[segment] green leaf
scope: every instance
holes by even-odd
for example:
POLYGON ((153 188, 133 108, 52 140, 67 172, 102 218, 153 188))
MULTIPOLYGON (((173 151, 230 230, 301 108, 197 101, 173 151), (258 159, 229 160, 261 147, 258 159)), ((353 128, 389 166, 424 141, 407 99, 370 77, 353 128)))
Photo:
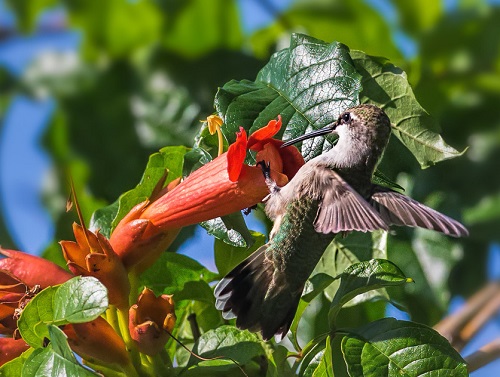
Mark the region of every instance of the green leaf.
MULTIPOLYGON (((253 357, 265 354, 264 350, 262 346, 262 341, 254 334, 247 331, 242 331, 232 326, 225 325, 204 333, 196 342, 193 348, 193 352, 205 358, 218 358, 224 360, 234 361, 241 365, 249 363, 253 357)), ((198 359, 192 357, 187 365, 191 366, 195 364, 200 365, 198 359)), ((238 366, 234 362, 226 364, 224 369, 234 368, 238 366)))
POLYGON ((381 172, 378 170, 376 170, 373 175, 372 180, 373 183, 387 187, 393 190, 404 192, 405 190, 404 188, 395 182, 390 179, 381 172))
MULTIPOLYGON (((283 128, 279 136, 283 134, 286 140, 328 125, 334 122, 342 111, 357 104, 361 87, 360 82, 361 78, 354 68, 347 47, 337 42, 329 44, 304 35, 294 34, 291 39, 290 47, 273 55, 268 63, 259 73, 255 81, 231 81, 218 90, 215 100, 215 107, 226 123, 222 130, 230 143, 235 140, 235 133, 241 126, 251 132, 264 126, 271 120, 282 114, 283 128)), ((307 161, 332 147, 331 141, 323 137, 303 142, 302 153, 307 161)))
POLYGON ((53 298, 53 309, 54 321, 63 321, 66 323, 85 323, 93 320, 105 312, 109 305, 106 287, 97 279, 93 277, 82 277, 78 276, 59 286, 53 298))
POLYGON ((288 350, 285 346, 277 345, 272 349, 272 353, 268 351, 268 368, 267 372, 266 377, 276 377, 289 376, 293 375, 292 369, 288 361, 288 350))
POLYGON ((303 377, 312 374, 316 368, 324 353, 326 345, 325 340, 328 336, 326 334, 321 341, 316 341, 316 339, 311 340, 302 350, 303 357, 300 364, 299 372, 299 376, 303 377))
POLYGON ((320 352, 316 354, 307 367, 304 372, 303 377, 334 377, 333 372, 332 353, 330 337, 327 337, 326 342, 326 348, 320 352))
MULTIPOLYGON (((363 261, 368 261, 375 258, 380 259, 387 259, 387 232, 379 231, 367 233, 353 232, 343 238, 337 237, 329 246, 315 269, 315 273, 325 273, 333 277, 337 277, 349 267, 354 264, 363 261)), ((383 297, 387 298, 387 294, 383 288, 376 291, 371 291, 356 297, 355 301, 347 303, 346 305, 357 304, 364 301, 371 300, 375 297, 383 297)), ((340 281, 337 280, 328 286, 324 291, 326 297, 331 301, 335 295, 339 287, 340 281)))
POLYGON ((254 241, 247 227, 241 212, 236 212, 229 215, 213 219, 200 223, 200 224, 208 233, 221 240, 229 245, 237 247, 250 247, 254 241))
POLYGON ((372 103, 384 109, 391 121, 393 133, 412 153, 420 164, 422 168, 426 168, 438 162, 460 156, 464 152, 459 152, 448 145, 438 133, 439 127, 436 121, 420 106, 415 97, 405 74, 400 68, 396 67, 383 58, 373 57, 359 51, 351 51, 351 56, 357 71, 363 75, 362 83, 363 89, 360 95, 360 101, 372 103))
POLYGON ((35 348, 42 347, 44 338, 48 337, 48 325, 52 324, 59 325, 63 325, 69 323, 81 323, 90 321, 96 318, 108 308, 107 290, 95 277, 82 277, 78 276, 69 280, 61 285, 44 289, 31 300, 22 312, 18 324, 19 332, 26 343, 35 348))
POLYGON ((21 376, 22 369, 26 361, 34 350, 33 348, 29 348, 29 349, 25 351, 18 357, 14 359, 7 362, 0 367, 0 376, 5 377, 17 377, 21 376))
MULTIPOLYGON (((177 294, 174 298, 176 305, 177 324, 175 336, 184 340, 194 343, 194 338, 191 324, 195 322, 202 334, 212 330, 222 325, 226 324, 222 317, 221 312, 215 308, 212 289, 210 294, 206 299, 194 301, 195 300, 177 300, 177 294), (209 302, 209 296, 213 297, 209 302)), ((177 350, 176 356, 180 366, 186 366, 189 359, 190 355, 187 351, 173 344, 173 351, 177 350)))
POLYGON ((18 322, 18 328, 21 336, 27 344, 34 348, 38 348, 42 347, 44 338, 48 337, 48 331, 47 324, 51 323, 54 319, 53 304, 54 297, 59 287, 49 287, 44 289, 33 298, 26 306, 22 312, 18 322))
MULTIPOLYGON (((182 176, 184 156, 189 149, 180 145, 174 147, 167 147, 163 148, 158 152, 151 155, 140 182, 136 187, 120 196, 118 212, 112 223, 114 228, 118 223, 135 205, 148 199, 151 195, 159 180, 164 177, 165 172, 168 172, 164 185, 166 185, 175 179, 182 176)), ((94 215, 96 221, 98 221, 98 217, 94 215)), ((115 204, 110 205, 115 207, 115 204)))
POLYGON ((78 377, 96 376, 98 375, 80 365, 77 361, 73 353, 68 344, 66 336, 58 327, 49 324, 48 329, 49 337, 51 341, 47 347, 36 349, 27 359, 22 370, 22 377, 53 376, 78 377))
POLYGON ((191 173, 212 160, 212 157, 204 148, 194 147, 184 155, 183 173, 182 174, 183 177, 187 177, 191 173))
POLYGON ((453 349, 446 339, 427 326, 416 323, 386 318, 372 323, 359 329, 352 330, 351 334, 342 339, 342 350, 349 373, 352 377, 363 376, 372 377, 385 376, 406 376, 410 377, 425 376, 468 376, 467 368, 465 362, 457 351, 453 349))
POLYGON ((265 235, 252 231, 251 233, 252 237, 255 241, 251 247, 245 248, 233 246, 226 243, 218 239, 215 240, 214 251, 214 257, 216 266, 220 276, 224 276, 228 273, 241 262, 257 250, 260 246, 264 245, 266 239, 265 235))
POLYGON ((304 312, 311 301, 325 290, 335 279, 335 278, 325 273, 318 273, 313 276, 307 280, 300 300, 292 323, 290 327, 290 330, 292 334, 292 341, 297 349, 300 349, 298 341, 298 336, 297 332, 298 326, 304 312))
POLYGON ((89 229, 98 230, 107 238, 109 239, 111 235, 113 221, 117 216, 119 208, 119 200, 116 200, 115 202, 105 207, 99 209, 94 212, 91 217, 89 225, 89 229))
POLYGON ((414 279, 415 283, 408 286, 404 291, 397 289, 391 291, 391 297, 407 307, 412 319, 419 322, 428 324, 435 323, 442 318, 447 309, 450 298, 450 290, 449 283, 450 275, 458 261, 464 257, 464 247, 460 241, 452 239, 436 232, 420 229, 413 232, 411 240, 401 240, 402 237, 394 238, 388 251, 388 258, 399 266, 406 274, 414 279))
POLYGON ((401 285, 407 282, 411 282, 395 264, 387 260, 378 259, 374 259, 369 261, 354 264, 349 267, 339 276, 340 280, 340 285, 338 290, 333 298, 329 314, 329 320, 331 328, 335 327, 336 317, 343 305, 352 299, 357 295, 372 290, 383 287, 401 285))
POLYGON ((211 304, 215 304, 215 297, 212 288, 204 281, 201 280, 197 281, 188 281, 184 284, 183 289, 175 293, 175 301, 178 302, 185 300, 195 300, 201 302, 206 302, 211 304))
MULTIPOLYGON (((207 283, 215 280, 217 275, 209 270, 193 259, 187 256, 181 254, 169 252, 164 252, 155 264, 141 275, 140 280, 140 285, 148 287, 154 290, 156 294, 176 294, 183 291, 187 283, 202 281, 207 283)), ((210 291, 210 296, 214 295, 210 291)))

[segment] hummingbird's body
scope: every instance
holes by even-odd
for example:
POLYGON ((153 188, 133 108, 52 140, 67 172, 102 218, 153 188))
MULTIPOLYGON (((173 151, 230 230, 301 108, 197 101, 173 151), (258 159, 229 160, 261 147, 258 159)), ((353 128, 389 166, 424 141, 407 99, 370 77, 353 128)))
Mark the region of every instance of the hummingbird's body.
POLYGON ((340 136, 337 144, 329 151, 307 162, 286 186, 279 188, 267 175, 266 180, 271 191, 266 200, 266 213, 274 222, 269 242, 231 271, 216 287, 215 294, 217 298, 216 307, 223 311, 224 318, 235 318, 239 328, 262 332, 263 339, 268 339, 275 335, 280 338, 286 334, 292 322, 304 285, 327 247, 337 233, 356 230, 365 232, 380 229, 387 230, 390 224, 423 227, 436 230, 452 236, 460 236, 468 233, 461 224, 403 195, 371 183, 372 176, 388 142, 391 130, 389 119, 381 109, 371 105, 361 105, 345 111, 331 127, 319 130, 286 143, 285 146, 313 136, 334 132, 340 136))

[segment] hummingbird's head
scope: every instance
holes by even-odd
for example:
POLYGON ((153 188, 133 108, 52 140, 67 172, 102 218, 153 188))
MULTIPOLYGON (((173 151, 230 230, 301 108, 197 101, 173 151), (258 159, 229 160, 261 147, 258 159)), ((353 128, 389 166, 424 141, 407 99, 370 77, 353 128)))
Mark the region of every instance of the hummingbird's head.
POLYGON ((326 127, 308 133, 286 142, 281 146, 284 147, 295 144, 301 141, 315 137, 330 134, 336 134, 339 138, 339 142, 347 142, 353 140, 358 141, 369 146, 373 144, 386 146, 391 132, 390 120, 382 109, 376 106, 368 104, 363 104, 351 108, 343 112, 334 123, 326 127))
POLYGON ((338 140, 334 149, 337 156, 343 157, 347 165, 366 164, 374 167, 380 158, 388 142, 390 136, 391 130, 390 120, 382 109, 376 106, 367 104, 363 104, 351 108, 343 112, 333 124, 318 130, 308 133, 286 142, 281 147, 285 147, 307 139, 328 134, 334 134, 338 135, 338 140))
POLYGON ((337 120, 331 127, 331 132, 339 136, 339 143, 345 143, 358 145, 358 147, 365 146, 370 149, 378 147, 384 149, 389 139, 391 131, 391 127, 389 119, 383 110, 376 106, 367 104, 362 104, 344 111, 337 120))

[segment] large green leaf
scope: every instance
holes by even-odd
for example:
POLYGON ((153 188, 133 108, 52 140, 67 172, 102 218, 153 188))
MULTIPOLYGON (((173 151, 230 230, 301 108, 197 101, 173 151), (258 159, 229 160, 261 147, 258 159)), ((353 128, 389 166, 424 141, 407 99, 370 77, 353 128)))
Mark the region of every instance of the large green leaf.
POLYGON ((401 285, 408 282, 411 282, 395 264, 387 260, 377 259, 373 259, 369 261, 357 263, 350 266, 340 275, 340 285, 338 290, 333 298, 329 314, 329 321, 332 328, 336 327, 336 321, 337 315, 343 305, 352 299, 357 295, 368 291, 383 287, 401 285))
POLYGON ((393 133, 413 154, 423 169, 441 161, 459 156, 464 152, 459 152, 445 143, 443 139, 438 133, 439 127, 436 121, 420 106, 415 97, 405 74, 400 68, 396 67, 385 59, 370 56, 360 51, 351 51, 351 53, 356 69, 363 77, 362 83, 363 87, 359 101, 373 103, 385 110, 391 121, 393 133))
MULTIPOLYGON (((353 232, 346 237, 341 238, 337 237, 328 247, 315 269, 314 273, 324 273, 334 278, 343 273, 347 268, 356 263, 364 261, 368 261, 375 258, 380 259, 387 259, 387 232, 378 231, 369 233, 353 232)), ((384 289, 378 289, 358 296, 353 300, 345 305, 349 306, 357 304, 364 301, 370 300, 376 297, 381 297, 388 298, 384 289)), ((338 280, 327 286, 324 292, 326 297, 330 300, 335 296, 341 282, 338 280)))
POLYGON ((416 323, 386 318, 372 323, 360 329, 351 330, 350 334, 344 337, 342 341, 342 351, 351 377, 365 376, 369 377, 388 376, 405 376, 409 377, 426 376, 468 376, 466 365, 463 359, 451 346, 446 339, 429 327, 416 323))
MULTIPOLYGON (((222 129, 229 142, 235 141, 235 133, 241 125, 250 132, 262 127, 281 114, 283 121, 283 128, 281 132, 285 139, 296 137, 312 130, 321 128, 334 122, 342 111, 357 104, 360 90, 360 76, 354 68, 347 47, 337 42, 329 44, 301 34, 293 34, 289 47, 273 55, 268 63, 259 73, 255 81, 232 81, 223 86, 216 95, 215 106, 226 124, 222 129)), ((325 137, 303 142, 302 153, 307 160, 331 148, 332 144, 325 137)))
POLYGON ((320 272, 314 275, 307 280, 300 300, 292 323, 290 327, 290 330, 292 334, 291 340, 295 347, 295 348, 300 349, 298 338, 298 326, 304 312, 313 299, 323 292, 335 279, 335 278, 325 273, 320 272))
POLYGON ((273 347, 271 353, 267 347, 266 349, 268 358, 268 368, 267 372, 266 377, 273 377, 292 376, 293 374, 292 369, 288 361, 288 351, 286 347, 279 345, 273 347))

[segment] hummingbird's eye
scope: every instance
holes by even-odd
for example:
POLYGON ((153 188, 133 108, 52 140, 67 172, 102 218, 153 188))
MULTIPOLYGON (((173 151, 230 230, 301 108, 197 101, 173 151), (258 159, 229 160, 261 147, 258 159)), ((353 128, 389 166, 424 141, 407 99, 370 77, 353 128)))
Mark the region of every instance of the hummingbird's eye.
POLYGON ((343 123, 347 123, 351 120, 351 116, 350 113, 345 113, 341 115, 341 120, 342 118, 343 123))

